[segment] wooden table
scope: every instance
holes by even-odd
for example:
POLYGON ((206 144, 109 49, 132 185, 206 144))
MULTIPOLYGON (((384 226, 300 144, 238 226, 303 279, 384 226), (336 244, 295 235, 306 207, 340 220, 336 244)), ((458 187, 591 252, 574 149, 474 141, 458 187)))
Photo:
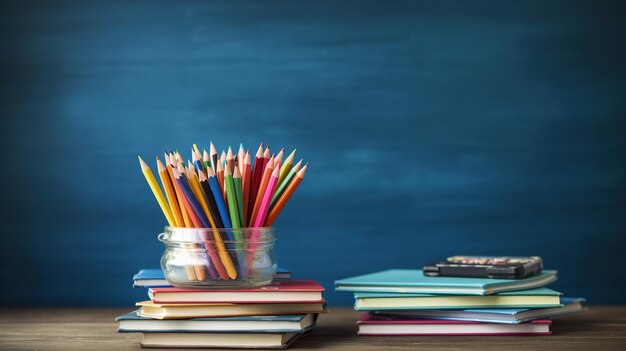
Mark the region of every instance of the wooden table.
MULTIPOLYGON (((355 322, 359 314, 348 308, 331 308, 331 313, 321 316, 317 328, 296 342, 290 350, 308 349, 333 350, 465 350, 618 350, 626 350, 626 306, 604 306, 591 308, 588 312, 556 319, 553 323, 553 335, 549 336, 445 337, 369 337, 357 336, 355 322)), ((0 350, 139 350, 140 333, 116 333, 116 324, 113 320, 115 316, 128 312, 129 308, 69 308, 65 309, 53 308, 2 308, 0 312, 0 350)))

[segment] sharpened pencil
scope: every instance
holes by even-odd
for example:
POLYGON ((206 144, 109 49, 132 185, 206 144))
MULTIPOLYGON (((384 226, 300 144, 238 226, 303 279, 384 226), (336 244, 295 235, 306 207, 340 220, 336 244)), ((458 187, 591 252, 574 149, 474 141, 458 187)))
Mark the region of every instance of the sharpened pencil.
POLYGON ((298 172, 293 180, 276 203, 274 207, 271 209, 265 222, 265 226, 272 226, 275 220, 291 197, 295 191, 302 181, 308 167, 308 163, 298 172))
POLYGON ((298 171, 300 170, 302 162, 304 161, 300 160, 290 171, 286 177, 283 181, 278 187, 273 197, 272 202, 272 206, 273 206, 288 186, 295 176, 298 171))
POLYGON ((247 151, 244 160, 244 164, 242 176, 242 187, 243 209, 243 220, 244 226, 248 226, 248 217, 250 189, 251 184, 252 180, 252 171, 250 155, 247 151))
POLYGON ((268 162, 261 179, 259 187, 257 191, 256 198, 254 205, 251 212, 252 212, 251 216, 248 222, 253 224, 255 219, 257 216, 261 202, 272 173, 274 169, 274 160, 272 157, 268 162))
POLYGON ((162 211, 165 216, 169 226, 175 226, 175 221, 168 204, 160 188, 154 175, 147 164, 143 160, 139 155, 138 157, 142 171, 142 172, 148 184, 162 211))

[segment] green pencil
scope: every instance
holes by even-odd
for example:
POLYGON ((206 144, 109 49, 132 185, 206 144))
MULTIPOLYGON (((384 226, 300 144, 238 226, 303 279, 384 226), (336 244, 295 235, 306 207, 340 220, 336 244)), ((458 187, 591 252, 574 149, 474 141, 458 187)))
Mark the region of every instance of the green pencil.
POLYGON ((243 227, 247 227, 244 219, 243 210, 242 184, 241 174, 239 170, 239 167, 235 166, 234 171, 233 179, 235 195, 236 200, 238 209, 238 213, 240 222, 243 227))
MULTIPOLYGON (((235 190, 234 189, 233 176, 228 166, 224 170, 224 176, 225 190, 228 204, 232 227, 234 229, 241 228, 240 216, 238 214, 238 209, 235 190)), ((237 230, 233 230, 234 238, 235 236, 236 246, 235 244, 237 250, 243 250, 242 236, 241 231, 237 230)))
MULTIPOLYGON (((229 208, 229 212, 232 224, 232 228, 241 228, 240 215, 239 217, 236 195, 234 186, 233 177, 230 168, 226 167, 224 171, 224 178, 226 195, 229 208)), ((239 238, 236 240, 240 240, 239 238)))
POLYGON ((300 160, 289 172, 285 178, 282 183, 280 183, 272 198, 271 207, 273 207, 284 191, 288 186, 293 178, 294 178, 296 174, 300 169, 302 164, 302 160, 300 160))

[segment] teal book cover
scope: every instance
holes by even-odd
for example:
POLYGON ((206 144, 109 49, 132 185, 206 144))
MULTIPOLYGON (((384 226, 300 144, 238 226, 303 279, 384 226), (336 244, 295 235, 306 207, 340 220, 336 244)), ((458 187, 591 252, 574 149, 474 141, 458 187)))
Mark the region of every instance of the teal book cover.
POLYGON ((469 295, 487 295, 499 292, 531 289, 544 286, 555 281, 557 272, 553 270, 545 270, 538 274, 524 279, 500 279, 453 277, 433 277, 425 276, 421 270, 393 269, 339 280, 335 281, 335 290, 340 291, 367 292, 412 293, 469 295))
MULTIPOLYGON (((355 299, 366 298, 390 298, 421 297, 427 297, 438 296, 437 294, 415 293, 396 293, 374 292, 355 292, 354 295, 355 299)), ((542 288, 537 288, 524 290, 514 291, 508 291, 500 292, 493 295, 501 296, 561 296, 563 293, 544 287, 540 287, 542 288)))

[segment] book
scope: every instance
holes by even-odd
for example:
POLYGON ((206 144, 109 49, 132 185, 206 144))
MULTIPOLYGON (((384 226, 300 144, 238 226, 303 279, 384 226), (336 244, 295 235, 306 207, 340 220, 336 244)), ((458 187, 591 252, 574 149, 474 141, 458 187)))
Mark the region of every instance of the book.
POLYGON ((299 333, 143 333, 143 340, 140 346, 148 348, 154 347, 163 348, 254 348, 285 349, 295 341, 301 334, 299 333))
POLYGON ((393 269, 339 280, 334 283, 336 291, 371 292, 412 293, 441 294, 476 295, 487 295, 499 292, 530 289, 544 286, 556 280, 556 270, 545 270, 540 273, 524 279, 501 279, 454 277, 433 277, 425 276, 421 270, 393 269))
POLYGON ((265 315, 301 314, 316 313, 321 313, 325 312, 325 302, 307 303, 240 304, 157 304, 151 301, 143 301, 135 304, 141 307, 138 313, 138 316, 155 319, 176 319, 210 317, 246 316, 265 315))
POLYGON ((118 332, 249 332, 280 333, 295 332, 300 333, 311 329, 315 324, 318 314, 275 315, 265 316, 214 317, 216 318, 197 318, 178 320, 159 320, 138 316, 139 310, 127 313, 116 318, 118 325, 118 332))
MULTIPOLYGON (((165 278, 162 269, 142 269, 133 276, 133 287, 170 287, 171 285, 165 278)), ((278 267, 277 271, 274 275, 274 279, 280 280, 281 279, 291 279, 292 273, 288 270, 282 267, 278 267)))
POLYGON ((523 323, 538 319, 547 319, 588 310, 584 305, 585 299, 579 298, 561 298, 562 307, 544 308, 537 309, 521 308, 474 309, 456 310, 402 310, 398 311, 386 310, 375 311, 371 313, 382 315, 392 315, 398 318, 413 319, 433 319, 448 320, 471 321, 487 323, 493 323, 516 324, 523 323))
POLYGON ((406 319, 402 319, 391 316, 384 316, 365 314, 357 323, 359 328, 358 335, 546 335, 551 334, 551 320, 535 320, 528 323, 518 324, 507 324, 483 323, 468 321, 432 320, 406 319))
POLYGON ((457 309, 499 307, 504 308, 508 307, 529 308, 561 307, 560 297, 562 293, 546 288, 536 288, 527 290, 497 293, 492 295, 449 295, 382 293, 355 293, 355 309, 360 311, 381 310, 433 309, 457 309))
POLYGON ((266 303, 299 302, 321 302, 324 289, 320 284, 315 281, 309 280, 284 280, 282 281, 275 281, 268 285, 254 288, 236 289, 194 289, 169 287, 157 288, 150 288, 148 294, 151 300, 156 303, 266 303))

